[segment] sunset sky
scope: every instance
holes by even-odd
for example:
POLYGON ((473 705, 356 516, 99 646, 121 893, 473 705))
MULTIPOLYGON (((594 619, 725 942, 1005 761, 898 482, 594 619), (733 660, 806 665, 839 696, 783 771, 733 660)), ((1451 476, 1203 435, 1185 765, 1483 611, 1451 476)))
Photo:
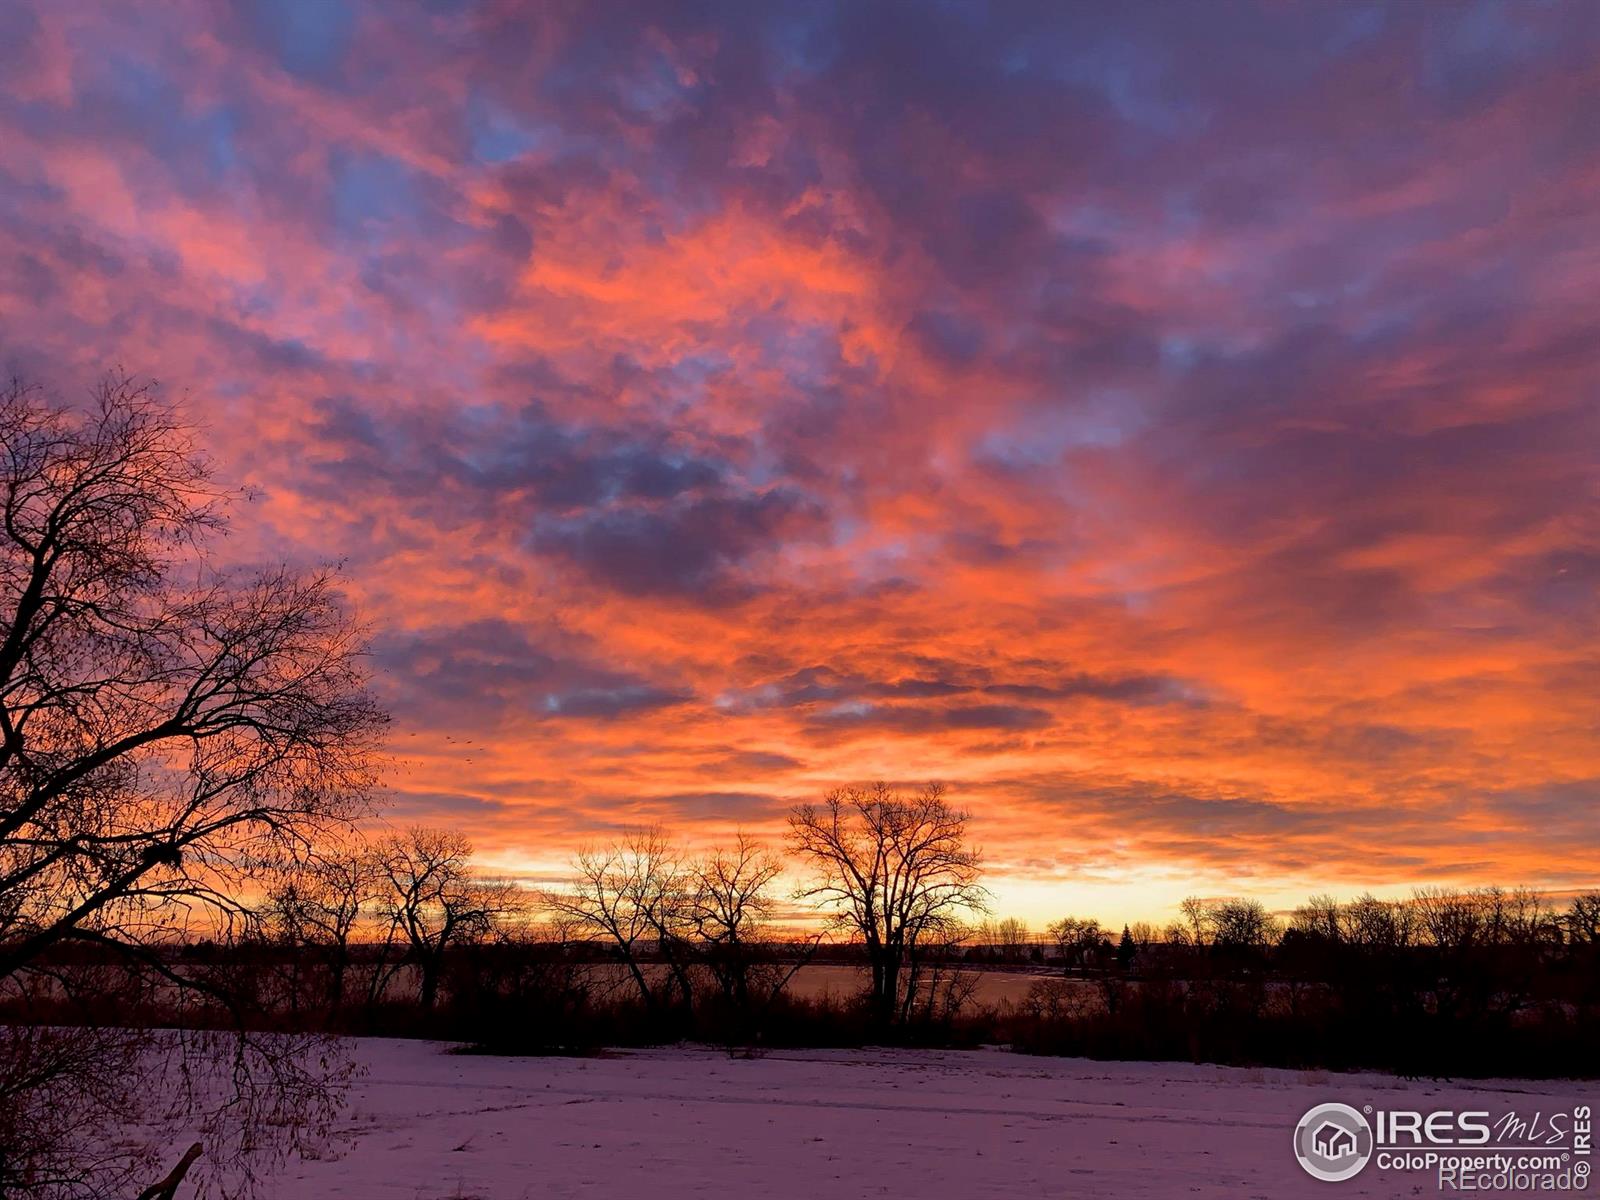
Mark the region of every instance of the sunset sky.
POLYGON ((972 812, 1001 914, 1163 918, 1181 895, 1249 893, 1281 906, 1312 892, 1490 881, 1568 889, 1600 878, 1600 4, 1535 4, 566 5, 336 3, 97 5, 0 3, 0 362, 74 396, 111 364, 159 378, 205 425, 223 479, 251 488, 223 552, 238 563, 342 561, 373 634, 376 684, 395 716, 389 818, 462 828, 489 866, 547 879, 578 845, 657 821, 702 844, 742 827, 778 839, 787 807, 840 782, 942 779, 972 812))

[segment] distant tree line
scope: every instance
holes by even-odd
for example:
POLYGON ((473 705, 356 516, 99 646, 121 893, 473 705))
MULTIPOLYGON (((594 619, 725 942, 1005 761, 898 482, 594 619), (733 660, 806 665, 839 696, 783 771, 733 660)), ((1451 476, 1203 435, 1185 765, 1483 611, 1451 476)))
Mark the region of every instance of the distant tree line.
POLYGON ((697 1037, 750 1048, 791 1040, 999 1041, 1042 1052, 1522 1074, 1600 1068, 1582 1028, 1600 1003, 1600 894, 1577 895, 1558 907, 1526 888, 1418 889, 1401 899, 1315 897, 1282 918, 1249 898, 1187 898, 1166 927, 1131 922, 1116 933, 1092 918, 1060 917, 1035 934, 1020 919, 990 919, 965 821, 936 784, 908 794, 881 784, 838 790, 791 813, 790 854, 800 884, 783 888, 784 859, 749 837, 694 857, 656 828, 578 855, 570 883, 537 893, 476 879, 468 869, 466 844, 416 829, 364 851, 370 866, 315 864, 271 893, 264 946, 298 947, 282 961, 341 1028, 405 1032, 414 1017, 436 1033, 454 1028, 482 1042, 550 1051, 620 1041, 697 1037), (827 963, 859 966, 860 988, 822 999, 793 993, 797 972, 827 963), (1022 999, 1001 1003, 981 999, 981 970, 1028 971, 1035 980, 1022 999), (773 918, 784 900, 813 905, 821 925, 809 934, 781 933, 773 918), (352 962, 359 965, 361 1003, 342 1006, 352 962), (365 899, 349 892, 350 880, 365 876, 365 899), (350 940, 362 913, 368 940, 350 940), (445 1023, 427 1018, 446 999, 445 1023))
MULTIPOLYGON (((1077 978, 1039 982, 1007 1025, 1013 1045, 1041 1052, 1348 1068, 1376 1066, 1412 1074, 1595 1075, 1600 1072, 1600 1039, 1594 1032, 1600 1009, 1600 893, 1579 894, 1558 907, 1533 890, 1489 886, 1463 889, 1426 887, 1398 899, 1314 897, 1280 920, 1253 899, 1184 900, 1178 919, 1159 932, 1147 925, 1126 927, 1115 943, 1104 933, 1085 959, 1065 952, 1059 960, 1077 978)), ((1082 923, 1059 923, 1054 929, 1081 930, 1082 923)))

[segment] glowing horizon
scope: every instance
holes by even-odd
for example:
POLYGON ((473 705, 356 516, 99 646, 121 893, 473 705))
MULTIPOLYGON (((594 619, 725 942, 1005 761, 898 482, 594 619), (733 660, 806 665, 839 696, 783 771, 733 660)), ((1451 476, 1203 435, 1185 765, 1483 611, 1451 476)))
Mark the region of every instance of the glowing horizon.
POLYGON ((221 476, 257 496, 238 510, 227 552, 242 562, 344 560, 352 598, 373 627, 377 687, 395 715, 389 819, 464 829, 487 868, 548 877, 577 847, 655 822, 700 846, 744 828, 780 847, 786 809, 841 782, 942 780, 973 817, 1000 915, 1166 921, 1181 896, 1247 894, 1284 909, 1315 893, 1494 883, 1566 891, 1600 882, 1600 361, 1591 294, 1600 252, 1600 9, 1482 5, 1456 21, 1410 5, 1109 10, 773 6, 518 13, 496 5, 414 6, 309 2, 115 11, 13 6, 0 93, 0 357, 68 396, 112 364, 161 378, 205 423, 221 476))

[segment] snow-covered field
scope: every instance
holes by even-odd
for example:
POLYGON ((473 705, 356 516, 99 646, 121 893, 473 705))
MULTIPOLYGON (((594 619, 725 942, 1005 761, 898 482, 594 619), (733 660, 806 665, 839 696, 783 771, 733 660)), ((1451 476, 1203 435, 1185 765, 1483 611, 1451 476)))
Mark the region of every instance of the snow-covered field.
POLYGON ((1369 1169, 1345 1184, 1318 1184, 1301 1173, 1289 1150, 1295 1121, 1310 1105, 1328 1100, 1391 1107, 1553 1108, 1578 1098, 1582 1085, 1508 1082, 1462 1085, 1400 1082, 1390 1077, 1032 1058, 999 1051, 939 1052, 888 1050, 777 1052, 751 1061, 693 1049, 622 1052, 594 1059, 458 1057, 437 1044, 373 1039, 354 1043, 366 1068, 343 1128, 349 1140, 341 1156, 292 1165, 268 1191, 274 1197, 466 1198, 579 1197, 662 1200, 685 1198, 915 1197, 919 1200, 1042 1197, 1212 1197, 1230 1200, 1433 1195, 1430 1181, 1369 1169))

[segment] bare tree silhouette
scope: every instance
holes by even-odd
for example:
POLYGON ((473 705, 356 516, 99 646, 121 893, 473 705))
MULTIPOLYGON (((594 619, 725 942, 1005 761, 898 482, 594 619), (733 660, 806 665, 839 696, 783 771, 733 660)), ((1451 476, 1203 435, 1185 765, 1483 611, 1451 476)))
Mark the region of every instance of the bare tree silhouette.
POLYGON ((4 607, 0 670, 0 979, 25 965, 66 938, 127 938, 185 907, 201 906, 226 919, 246 915, 235 895, 218 885, 267 853, 295 850, 318 824, 359 812, 372 781, 372 751, 383 717, 363 689, 360 633, 341 609, 332 572, 273 571, 242 580, 208 571, 201 557, 183 554, 221 526, 219 499, 187 431, 147 388, 116 378, 102 386, 90 411, 76 416, 19 383, 0 394, 0 602, 4 607))
POLYGON ((463 837, 447 830, 413 827, 384 841, 376 850, 377 871, 388 886, 381 889, 379 904, 392 933, 403 939, 409 960, 419 972, 419 1001, 424 1012, 434 1009, 447 952, 457 945, 481 939, 519 907, 516 891, 511 885, 478 879, 470 871, 471 844, 463 837))
POLYGON ((695 867, 695 883, 689 915, 706 964, 727 1001, 738 1010, 748 1009, 752 1000, 752 977, 757 964, 755 939, 763 921, 770 915, 774 902, 769 889, 782 872, 782 863, 757 842, 740 833, 733 848, 716 850, 695 867))
POLYGON ((574 861, 575 875, 570 889, 546 893, 545 906, 573 921, 577 931, 610 945, 624 964, 643 1005, 652 1010, 659 1008, 663 999, 645 971, 641 955, 651 944, 666 965, 670 989, 686 1009, 692 1009, 694 996, 687 951, 689 938, 695 928, 698 879, 660 828, 637 831, 621 842, 600 850, 582 850, 574 861))
POLYGON ((1569 940, 1576 945, 1600 945, 1600 892, 1590 892, 1574 897, 1563 920, 1563 927, 1569 940))
MULTIPOLYGON (((69 943, 120 956, 125 968, 158 977, 167 989, 229 1001, 218 981, 176 969, 164 947, 185 930, 224 938, 253 919, 240 883, 263 863, 296 856, 314 835, 365 810, 384 716, 364 689, 361 632, 341 605, 334 572, 278 569, 245 576, 213 568, 206 545, 225 525, 226 503, 188 427, 148 386, 114 375, 80 408, 61 404, 21 381, 0 389, 0 994, 27 1000, 33 976, 63 977, 53 957, 69 943)), ((268 1084, 315 1085, 316 1064, 247 1039, 235 1045, 233 1065, 270 1063, 268 1084)), ((14 1087, 6 1103, 37 1120, 51 1093, 46 1079, 36 1076, 33 1088, 14 1087)), ((239 1145, 271 1146, 275 1138, 260 1130, 239 1145)), ((10 1168, 26 1171, 13 1148, 4 1148, 10 1168)), ((73 987, 91 986, 93 973, 72 976, 73 987)), ((103 1032, 103 1052, 116 1053, 116 1039, 103 1032)), ((50 1148, 33 1143, 22 1152, 48 1156, 50 1148)), ((233 1112, 252 1110, 238 1095, 233 1112)), ((83 1122, 62 1137, 84 1135, 83 1122)))
POLYGON ((794 808, 790 818, 792 848, 815 869, 815 878, 798 893, 824 907, 838 924, 863 938, 871 973, 870 1010, 881 1025, 891 1025, 902 1011, 902 973, 924 938, 947 937, 951 924, 966 913, 984 911, 988 894, 979 881, 981 855, 966 842, 968 814, 947 804, 942 784, 931 783, 912 795, 902 795, 881 782, 865 788, 853 787, 831 790, 820 806, 807 803, 794 808))
MULTIPOLYGON (((362 918, 376 911, 385 879, 373 854, 358 842, 313 850, 304 860, 291 863, 276 873, 276 881, 267 892, 266 918, 269 934, 280 943, 321 957, 327 985, 322 1000, 331 1013, 343 1006, 352 958, 352 943, 362 918)), ((297 981, 291 985, 290 1005, 298 1007, 300 988, 297 981)), ((298 972, 303 955, 295 954, 291 967, 298 972)))
POLYGON ((1069 917, 1059 919, 1048 926, 1047 931, 1066 970, 1088 967, 1106 940, 1106 934, 1097 919, 1069 917))

